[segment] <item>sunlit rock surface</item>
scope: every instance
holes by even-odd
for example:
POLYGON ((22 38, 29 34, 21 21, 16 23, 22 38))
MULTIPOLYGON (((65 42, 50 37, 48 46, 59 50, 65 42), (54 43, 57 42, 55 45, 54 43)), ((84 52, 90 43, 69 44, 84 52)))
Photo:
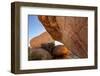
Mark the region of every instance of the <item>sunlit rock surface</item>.
POLYGON ((30 46, 31 48, 35 48, 42 47, 43 44, 53 43, 54 41, 52 37, 51 38, 50 34, 47 33, 49 32, 45 32, 39 35, 40 36, 35 37, 30 40, 30 46))

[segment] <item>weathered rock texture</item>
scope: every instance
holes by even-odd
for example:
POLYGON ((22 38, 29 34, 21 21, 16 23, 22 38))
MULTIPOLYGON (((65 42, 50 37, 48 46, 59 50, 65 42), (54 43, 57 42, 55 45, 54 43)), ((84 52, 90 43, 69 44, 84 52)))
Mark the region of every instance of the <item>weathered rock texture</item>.
POLYGON ((59 45, 55 46, 55 48, 53 50, 52 54, 55 60, 56 59, 63 59, 76 58, 76 56, 69 50, 63 45, 59 45))
POLYGON ((52 57, 50 53, 44 49, 42 48, 30 48, 29 53, 29 60, 45 60, 52 59, 52 57))
POLYGON ((46 50, 50 53, 52 54, 52 52, 55 46, 55 45, 54 41, 53 43, 47 43, 40 45, 43 47, 40 47, 46 50))
POLYGON ((58 16, 38 16, 40 21, 48 32, 53 38, 54 39, 63 43, 64 43, 64 45, 76 55, 81 58, 83 58, 87 57, 88 53, 87 46, 87 39, 88 23, 88 18, 86 17, 74 17, 68 16, 64 17, 58 16))
POLYGON ((35 37, 30 40, 30 46, 31 48, 35 48, 42 47, 43 44, 53 43, 55 41, 53 39, 48 32, 45 32, 39 35, 40 36, 35 37))

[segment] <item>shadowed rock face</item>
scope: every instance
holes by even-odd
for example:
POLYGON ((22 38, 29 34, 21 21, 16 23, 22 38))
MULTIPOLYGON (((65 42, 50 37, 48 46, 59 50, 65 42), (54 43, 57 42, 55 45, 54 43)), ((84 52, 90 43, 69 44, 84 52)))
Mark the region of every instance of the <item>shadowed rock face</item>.
POLYGON ((69 17, 71 16, 67 17, 69 16, 64 17, 58 16, 38 16, 38 17, 40 21, 48 32, 52 37, 54 39, 61 42, 70 50, 76 55, 81 58, 83 58, 87 57, 88 52, 87 49, 87 33, 88 27, 87 29, 88 25, 88 18, 86 17, 69 17))
POLYGON ((55 47, 55 43, 53 42, 54 43, 50 43, 42 44, 41 47, 42 48, 46 50, 50 53, 52 54, 53 48, 55 47))
POLYGON ((40 48, 30 48, 29 55, 29 60, 45 60, 52 59, 52 57, 50 53, 44 49, 40 48))

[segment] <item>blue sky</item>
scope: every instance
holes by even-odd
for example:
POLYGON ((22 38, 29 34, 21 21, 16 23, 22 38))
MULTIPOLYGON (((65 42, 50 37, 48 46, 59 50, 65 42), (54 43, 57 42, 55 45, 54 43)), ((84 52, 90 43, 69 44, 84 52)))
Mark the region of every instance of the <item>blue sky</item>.
POLYGON ((29 36, 29 40, 32 38, 37 36, 46 31, 42 24, 41 23, 38 19, 38 17, 33 15, 29 15, 28 18, 28 26, 29 36))
MULTIPOLYGON (((46 31, 42 24, 41 23, 38 19, 38 16, 30 15, 28 17, 28 31, 29 35, 28 33, 29 39, 30 41, 30 39, 35 37, 46 31)), ((57 41, 55 41, 55 45, 63 45, 63 44, 57 41)))

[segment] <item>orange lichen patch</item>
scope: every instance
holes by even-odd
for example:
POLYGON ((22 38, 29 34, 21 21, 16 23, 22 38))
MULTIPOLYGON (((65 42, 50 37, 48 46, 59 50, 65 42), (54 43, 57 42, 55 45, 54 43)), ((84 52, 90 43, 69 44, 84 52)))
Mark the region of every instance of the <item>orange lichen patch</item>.
POLYGON ((50 16, 52 17, 46 16, 38 16, 39 19, 43 25, 46 29, 48 33, 51 33, 49 34, 53 37, 52 38, 59 41, 62 40, 62 34, 60 30, 60 28, 57 23, 56 18, 56 16, 50 16))

